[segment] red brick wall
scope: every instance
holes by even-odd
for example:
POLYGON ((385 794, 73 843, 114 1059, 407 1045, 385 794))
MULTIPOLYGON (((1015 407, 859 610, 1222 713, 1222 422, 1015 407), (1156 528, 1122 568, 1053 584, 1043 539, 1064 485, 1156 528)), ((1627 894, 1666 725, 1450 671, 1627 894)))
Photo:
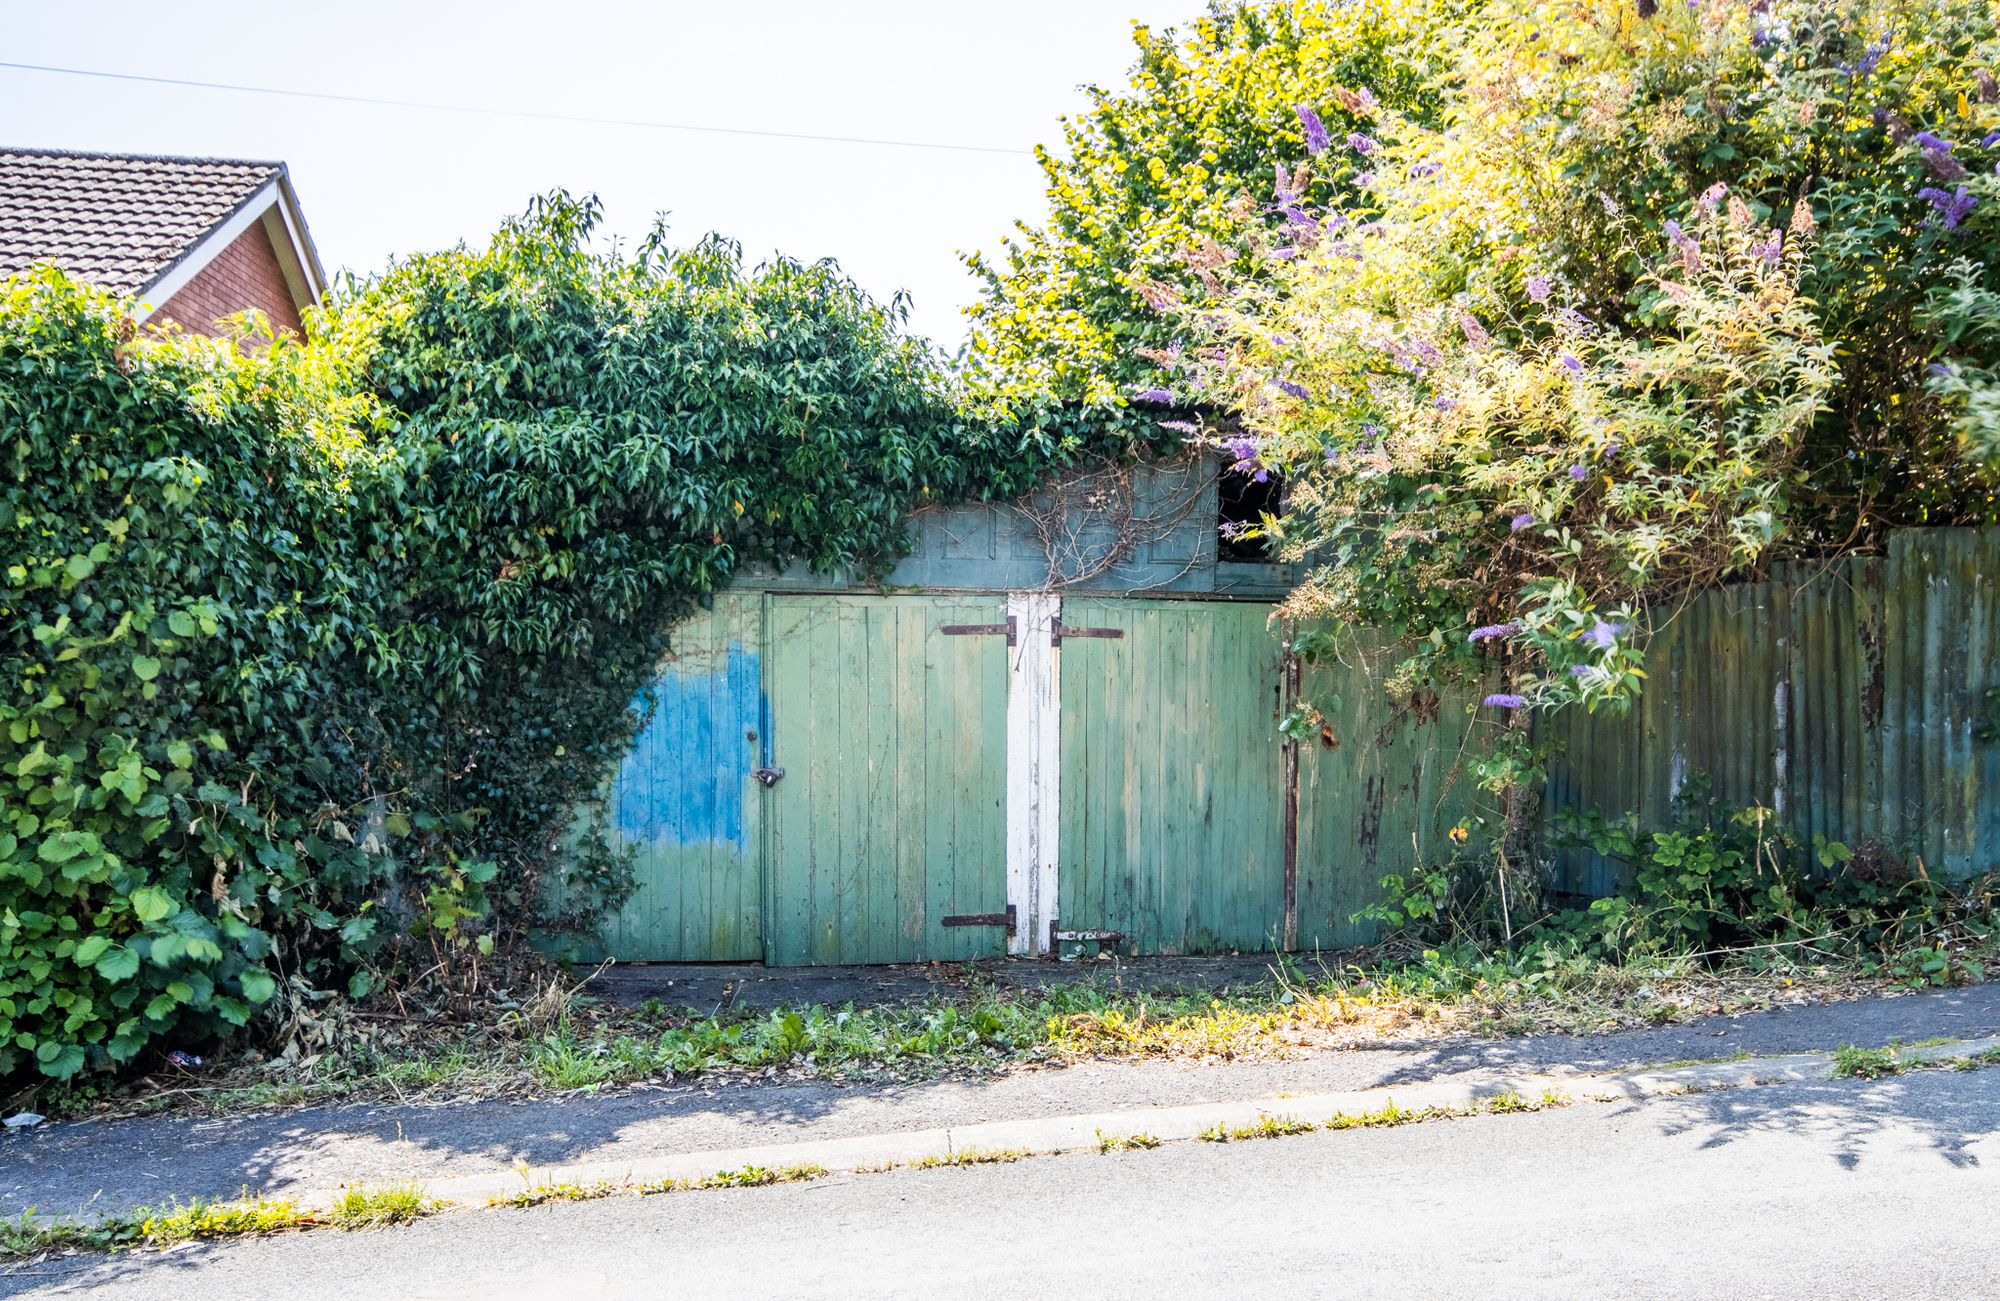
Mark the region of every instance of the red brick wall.
POLYGON ((156 316, 163 321, 171 319, 191 331, 213 335, 219 333, 214 322, 253 306, 265 313, 275 329, 302 336, 302 326, 276 254, 261 220, 253 223, 157 310, 156 316))

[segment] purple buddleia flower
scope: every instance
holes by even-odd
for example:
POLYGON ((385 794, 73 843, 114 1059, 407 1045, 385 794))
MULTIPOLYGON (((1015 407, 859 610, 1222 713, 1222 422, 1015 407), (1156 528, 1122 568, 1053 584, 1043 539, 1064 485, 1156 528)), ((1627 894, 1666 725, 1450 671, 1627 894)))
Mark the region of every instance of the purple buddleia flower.
POLYGON ((1260 461, 1260 445, 1257 439, 1245 435, 1226 441, 1225 448, 1236 459, 1230 468, 1237 473, 1254 475, 1260 483, 1267 477, 1260 461))
POLYGON ((1301 104, 1294 108, 1304 133, 1306 147, 1309 154, 1316 157, 1324 153, 1331 146, 1331 138, 1321 118, 1311 107, 1301 104))
POLYGON ((1584 364, 1572 354, 1565 352, 1559 358, 1561 365, 1574 376, 1581 376, 1585 370, 1584 364))
POLYGON ((1185 342, 1180 339, 1174 339, 1170 344, 1167 350, 1169 369, 1177 369, 1185 351, 1185 342))
POLYGON ((1926 187, 1920 190, 1917 197, 1928 201, 1942 219, 1946 230, 1955 231, 1959 229, 1960 223, 1977 205, 1978 200, 1967 187, 1960 186, 1955 193, 1949 193, 1934 187, 1926 187))
POLYGON ((1698 206, 1706 216, 1713 216, 1719 209, 1723 199, 1728 196, 1728 186, 1721 182, 1716 182, 1705 191, 1697 201, 1698 206))
POLYGON ((1508 709, 1524 708, 1527 702, 1523 696, 1513 693, 1494 693, 1487 695, 1484 699, 1483 704, 1488 707, 1508 709))
POLYGON ((1339 457, 1339 450, 1330 444, 1325 444, 1322 448, 1324 459, 1324 463, 1329 469, 1337 464, 1339 457))
POLYGON ((1573 308, 1565 306, 1558 309, 1553 313, 1554 317, 1568 328, 1579 334, 1587 335, 1593 332, 1595 327, 1591 323, 1582 313, 1573 308))
POLYGON ((1292 397, 1302 400, 1309 399, 1310 393, 1306 387, 1294 381, 1286 379, 1273 380, 1274 385, 1281 391, 1292 397))
POLYGON ((1433 405, 1435 409, 1441 412, 1447 412, 1456 408, 1457 404, 1452 398, 1445 396, 1439 396, 1434 400, 1433 405))
POLYGON ((1552 286, 1550 280, 1544 275, 1538 273, 1528 276, 1526 283, 1526 291, 1531 301, 1538 304, 1545 303, 1551 294, 1552 286))
POLYGON ((1490 640, 1511 638, 1523 631, 1523 627, 1519 622, 1511 621, 1506 623, 1482 626, 1471 631, 1468 641, 1474 643, 1490 640))
POLYGON ((2000 142, 2000 130, 1996 130, 1988 133, 1981 141, 1981 148, 1991 148, 1996 142, 2000 142))
POLYGON ((1614 649, 1618 635, 1626 630, 1626 625, 1602 620, 1597 620, 1592 627, 1580 635, 1582 641, 1600 650, 1608 651, 1614 649))
POLYGON ((1777 229, 1773 229, 1769 232, 1767 240, 1751 245, 1751 252, 1769 267, 1776 267, 1780 261, 1783 245, 1783 233, 1777 229))
POLYGON ((1475 347, 1482 347, 1490 342, 1490 336, 1483 326, 1471 312, 1461 311, 1458 315, 1458 322, 1468 342, 1475 347))
POLYGON ((1969 173, 1965 166, 1953 156, 1954 143, 1927 131, 1916 133, 1912 139, 1923 150, 1923 160, 1927 170, 1935 180, 1948 183, 1964 179, 1969 173))
POLYGON ((1568 467, 1568 475, 1574 481, 1581 482, 1587 479, 1589 472, 1586 466, 1579 462, 1568 467))
POLYGON ((1881 59, 1890 47, 1886 42, 1879 42, 1868 45, 1861 59, 1849 69, 1850 74, 1861 77, 1867 77, 1873 74, 1881 59))
POLYGON ((1532 513, 1523 512, 1512 517, 1510 524, 1510 533, 1517 533, 1534 525, 1536 519, 1532 513))
POLYGON ((1302 251, 1295 247, 1281 246, 1274 246, 1264 251, 1265 255, 1272 260, 1291 260, 1297 258, 1302 251))
POLYGON ((1192 422, 1176 420, 1160 421, 1158 427, 1189 436, 1199 435, 1202 427, 1192 422))
POLYGON ((1425 161, 1413 164, 1407 169, 1407 175, 1412 178, 1427 178, 1436 174, 1441 170, 1441 164, 1434 161, 1425 161))
POLYGON ((1378 143, 1363 132, 1353 132, 1345 139, 1348 148, 1365 157, 1374 155, 1378 147, 1378 143))
POLYGON ((1281 205, 1295 202, 1300 197, 1293 187, 1291 177, 1282 162, 1276 162, 1274 166, 1275 175, 1274 200, 1281 205))
POLYGON ((1279 206, 1278 210, 1290 227, 1297 227, 1316 228, 1318 224, 1316 220, 1294 204, 1285 204, 1279 206))
POLYGON ((1376 178, 1375 174, 1372 170, 1359 173, 1354 177, 1354 183, 1357 187, 1366 188, 1374 185, 1376 178))
POLYGON ((1927 151, 1922 155, 1927 170, 1933 179, 1948 183, 1963 180, 1969 175, 1969 171, 1960 161, 1950 154, 1936 151, 1927 151))
POLYGON ((1579 679, 1588 679, 1596 675, 1597 670, 1594 666, 1584 665, 1571 665, 1568 671, 1571 675, 1579 679))
POLYGON ((1372 115, 1378 107, 1378 100, 1368 88, 1362 87, 1356 93, 1356 102, 1358 107, 1363 113, 1372 115))
POLYGON ((1173 405, 1175 401, 1174 395, 1168 390, 1157 388, 1151 388, 1136 392, 1132 396, 1132 401, 1160 405, 1173 405))
POLYGON ((1683 228, 1677 220, 1669 218, 1664 224, 1663 229, 1670 241, 1679 241, 1683 236, 1683 228))
POLYGON ((1933 363, 1926 367, 1927 374, 1932 378, 1945 379, 1951 378, 1954 373, 1950 367, 1941 363, 1933 363))

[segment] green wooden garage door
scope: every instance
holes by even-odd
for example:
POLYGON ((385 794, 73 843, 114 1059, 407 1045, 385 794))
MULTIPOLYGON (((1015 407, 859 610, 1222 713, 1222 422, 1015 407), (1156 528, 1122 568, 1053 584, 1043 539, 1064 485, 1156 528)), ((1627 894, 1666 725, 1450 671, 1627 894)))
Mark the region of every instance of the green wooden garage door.
POLYGON ((773 723, 773 763, 787 773, 763 798, 770 845, 766 961, 778 965, 956 960, 1005 954, 1005 929, 943 926, 945 916, 1003 912, 1006 906, 1005 829, 1008 648, 1001 635, 946 635, 946 626, 999 625, 1006 619, 1002 597, 771 597, 768 609, 768 685, 773 723))
POLYGON ((765 725, 760 664, 763 610, 762 596, 729 594, 673 630, 670 655, 655 683, 636 705, 649 719, 618 771, 604 809, 596 813, 612 843, 632 852, 636 888, 623 908, 607 921, 600 936, 605 952, 624 961, 747 961, 761 957, 762 836, 760 795, 751 773, 759 766, 765 725))
POLYGON ((1065 637, 1060 648, 1061 741, 1060 920, 1064 930, 1116 930, 1128 935, 1139 953, 1172 954, 1272 947, 1283 921, 1283 828, 1281 746, 1278 731, 1281 643, 1265 626, 1271 608, 1265 605, 1066 598, 1061 613, 1065 628, 1116 629, 1120 638, 1065 637))

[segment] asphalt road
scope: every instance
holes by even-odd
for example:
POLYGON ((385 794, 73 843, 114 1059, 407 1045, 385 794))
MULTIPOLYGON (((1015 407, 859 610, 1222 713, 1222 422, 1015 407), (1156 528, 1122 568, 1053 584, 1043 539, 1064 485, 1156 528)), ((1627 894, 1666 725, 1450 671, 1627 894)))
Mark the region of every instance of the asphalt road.
POLYGON ((815 1184, 451 1215, 398 1231, 315 1234, 40 1266, 38 1275, 0 1279, 0 1296, 416 1298, 973 1297, 1045 1294, 1121 1296, 2000 1297, 2000 1068, 1758 1089, 1275 1140, 1029 1160, 1017 1164, 844 1177, 815 1184))

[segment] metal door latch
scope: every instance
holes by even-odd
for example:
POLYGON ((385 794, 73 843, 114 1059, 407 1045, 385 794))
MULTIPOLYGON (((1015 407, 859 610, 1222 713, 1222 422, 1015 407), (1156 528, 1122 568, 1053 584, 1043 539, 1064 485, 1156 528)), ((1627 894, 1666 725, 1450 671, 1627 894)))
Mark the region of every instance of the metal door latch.
POLYGON ((785 770, 781 768, 759 767, 752 772, 752 777, 767 789, 775 786, 785 775, 785 770))
POLYGON ((1017 906, 1009 904, 1004 912, 945 916, 941 920, 942 925, 949 928, 968 927, 1003 927, 1010 938, 1016 933, 1017 906))

